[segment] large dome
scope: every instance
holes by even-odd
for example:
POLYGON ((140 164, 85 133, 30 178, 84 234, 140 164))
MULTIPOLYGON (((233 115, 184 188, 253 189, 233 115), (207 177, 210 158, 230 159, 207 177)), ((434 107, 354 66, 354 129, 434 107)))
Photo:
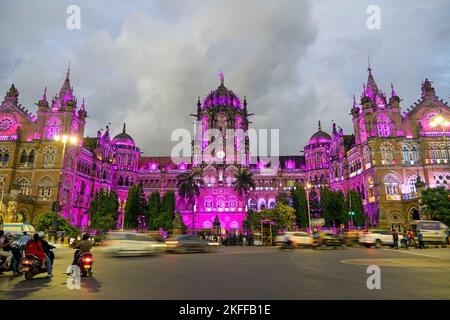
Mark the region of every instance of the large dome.
POLYGON ((311 137, 308 144, 310 145, 313 144, 323 143, 330 142, 332 139, 330 135, 325 132, 321 130, 321 125, 319 121, 319 130, 311 136, 311 137))
POLYGON ((123 131, 119 134, 117 135, 113 138, 112 143, 118 145, 116 144, 123 145, 130 145, 135 146, 135 144, 134 140, 130 135, 126 133, 126 127, 124 122, 123 131))
POLYGON ((231 90, 225 87, 224 83, 223 74, 221 74, 221 82, 219 86, 216 90, 210 92, 205 98, 201 106, 203 108, 207 108, 217 106, 231 106, 235 108, 243 109, 244 107, 239 98, 238 95, 231 90))

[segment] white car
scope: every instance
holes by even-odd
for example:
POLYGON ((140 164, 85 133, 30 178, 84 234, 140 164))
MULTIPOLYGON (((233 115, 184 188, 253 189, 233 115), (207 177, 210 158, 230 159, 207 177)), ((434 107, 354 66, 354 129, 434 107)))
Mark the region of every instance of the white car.
POLYGON ((276 244, 281 246, 282 249, 286 248, 299 247, 307 247, 312 246, 313 242, 313 237, 306 232, 297 231, 295 232, 286 232, 282 235, 278 236, 274 239, 276 244))
POLYGON ((393 246, 393 237, 390 231, 388 230, 371 230, 367 231, 364 231, 360 237, 359 239, 359 243, 366 246, 366 247, 370 247, 375 246, 376 248, 380 248, 382 246, 393 246))
POLYGON ((103 243, 105 246, 103 250, 102 250, 105 254, 113 256, 138 256, 162 253, 165 251, 166 244, 163 242, 157 241, 152 238, 146 234, 135 233, 129 232, 116 232, 108 234, 108 235, 103 243))

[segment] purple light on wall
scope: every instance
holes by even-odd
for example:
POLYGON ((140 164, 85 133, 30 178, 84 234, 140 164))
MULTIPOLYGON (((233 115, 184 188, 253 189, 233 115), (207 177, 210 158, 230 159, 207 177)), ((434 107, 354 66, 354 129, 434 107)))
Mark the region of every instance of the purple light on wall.
POLYGON ((186 164, 187 163, 182 162, 178 165, 178 169, 181 171, 185 171, 187 167, 186 164))
POLYGON ((261 170, 266 168, 266 164, 263 160, 259 160, 257 166, 257 168, 261 170))
POLYGON ((292 160, 287 160, 285 164, 286 168, 290 170, 296 169, 295 168, 295 162, 292 160))
POLYGON ((150 170, 154 170, 153 171, 157 169, 157 164, 155 162, 151 162, 153 163, 150 163, 150 170))

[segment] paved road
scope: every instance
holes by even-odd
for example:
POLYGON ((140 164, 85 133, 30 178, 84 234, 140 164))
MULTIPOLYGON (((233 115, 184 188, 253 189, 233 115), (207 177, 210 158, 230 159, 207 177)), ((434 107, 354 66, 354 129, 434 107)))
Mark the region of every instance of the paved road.
POLYGON ((67 276, 63 274, 71 260, 72 251, 63 247, 56 250, 57 258, 55 262, 54 278, 46 279, 44 274, 29 282, 22 277, 15 278, 7 275, 0 276, 0 300, 5 299, 450 299, 450 249, 404 250, 354 248, 323 250, 301 249, 289 251, 281 251, 275 248, 247 247, 221 247, 218 252, 176 255, 174 254, 132 258, 108 258, 95 251, 94 278, 81 278, 81 289, 69 290, 66 284, 67 276), (381 290, 368 290, 366 284, 369 275, 366 273, 367 265, 377 264, 381 269, 381 290))

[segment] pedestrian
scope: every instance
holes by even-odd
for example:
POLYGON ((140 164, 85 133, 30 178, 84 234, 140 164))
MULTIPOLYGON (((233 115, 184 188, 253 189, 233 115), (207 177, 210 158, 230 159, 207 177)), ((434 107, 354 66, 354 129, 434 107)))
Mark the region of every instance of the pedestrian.
POLYGON ((418 235, 419 249, 425 249, 425 247, 423 239, 423 234, 419 229, 418 231, 418 235))
POLYGON ((408 246, 409 248, 408 243, 408 232, 405 231, 403 234, 403 239, 402 239, 404 246, 405 249, 409 249, 408 246))
POLYGON ((415 248, 416 246, 416 244, 414 232, 410 229, 408 229, 408 236, 409 246, 413 246, 413 244, 415 248))
POLYGON ((393 248, 397 248, 398 250, 398 240, 399 236, 395 229, 392 229, 393 243, 393 248))

